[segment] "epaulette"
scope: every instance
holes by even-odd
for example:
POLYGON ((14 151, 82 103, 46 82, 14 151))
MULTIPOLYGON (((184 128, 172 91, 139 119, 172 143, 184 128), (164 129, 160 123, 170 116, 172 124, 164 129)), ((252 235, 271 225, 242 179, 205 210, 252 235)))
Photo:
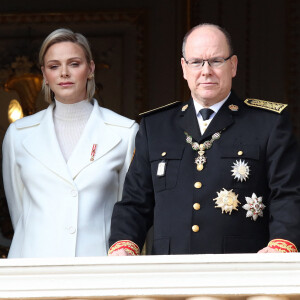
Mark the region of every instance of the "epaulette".
POLYGON ((263 100, 255 99, 251 99, 249 98, 245 100, 244 103, 248 105, 248 106, 260 108, 275 112, 280 114, 288 105, 287 104, 272 102, 263 100))
POLYGON ((155 112, 162 111, 176 106, 182 103, 181 101, 175 101, 177 102, 173 102, 163 106, 150 110, 139 114, 139 116, 143 116, 142 117, 146 116, 155 112))

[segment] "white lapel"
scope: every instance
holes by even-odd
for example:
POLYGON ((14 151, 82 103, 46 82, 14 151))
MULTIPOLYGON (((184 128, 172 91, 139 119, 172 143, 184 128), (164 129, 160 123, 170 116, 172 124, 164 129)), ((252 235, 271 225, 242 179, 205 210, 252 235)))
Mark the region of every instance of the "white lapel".
POLYGON ((108 125, 104 122, 103 113, 96 100, 94 100, 94 108, 81 136, 67 163, 68 166, 73 179, 79 174, 81 170, 94 162, 103 156, 118 144, 121 140, 120 136, 111 130, 110 130, 108 125), (94 143, 97 145, 94 158, 94 161, 91 161, 91 154, 94 143))
POLYGON ((50 105, 46 110, 44 115, 39 124, 33 124, 33 126, 36 126, 36 130, 23 141, 23 145, 30 154, 38 160, 46 167, 59 176, 72 183, 71 175, 68 169, 59 146, 55 131, 53 120, 53 109, 54 105, 50 105))

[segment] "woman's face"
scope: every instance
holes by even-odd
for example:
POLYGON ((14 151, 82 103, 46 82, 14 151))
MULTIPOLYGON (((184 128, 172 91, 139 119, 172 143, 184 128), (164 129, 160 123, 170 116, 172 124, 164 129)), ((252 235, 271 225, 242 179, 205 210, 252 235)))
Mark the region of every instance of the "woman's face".
POLYGON ((44 57, 44 65, 42 68, 43 75, 46 83, 54 93, 57 101, 68 104, 79 102, 87 98, 86 91, 88 76, 94 72, 95 67, 93 61, 88 63, 83 50, 80 45, 72 42, 61 42, 52 45, 47 51, 44 57))

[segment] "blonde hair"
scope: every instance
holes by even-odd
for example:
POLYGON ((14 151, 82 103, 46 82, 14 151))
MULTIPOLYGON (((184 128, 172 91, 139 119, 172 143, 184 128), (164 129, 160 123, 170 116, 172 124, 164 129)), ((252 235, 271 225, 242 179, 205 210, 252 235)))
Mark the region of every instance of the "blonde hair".
MULTIPOLYGON (((49 48, 53 45, 57 43, 64 42, 72 42, 79 45, 83 49, 88 65, 92 60, 92 55, 89 43, 87 39, 83 35, 79 33, 75 33, 69 29, 61 28, 56 30, 49 34, 43 42, 40 49, 39 56, 39 63, 41 67, 44 66, 44 58, 49 48)), ((54 93, 50 88, 43 79, 42 91, 43 90, 45 97, 45 101, 51 104, 54 100, 54 93)), ((90 78, 88 78, 86 90, 87 90, 87 97, 90 101, 94 95, 95 91, 95 81, 93 76, 90 78)))

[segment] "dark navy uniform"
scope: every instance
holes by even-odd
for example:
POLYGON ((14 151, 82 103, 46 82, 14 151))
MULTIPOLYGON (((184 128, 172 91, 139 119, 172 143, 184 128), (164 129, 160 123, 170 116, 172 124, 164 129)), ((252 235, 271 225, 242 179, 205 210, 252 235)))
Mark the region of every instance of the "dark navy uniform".
POLYGON ((192 99, 187 103, 177 103, 167 108, 152 112, 143 117, 136 139, 136 152, 125 181, 122 201, 115 205, 112 218, 110 245, 120 240, 131 240, 142 249, 148 229, 154 225, 153 254, 245 253, 256 252, 266 246, 270 240, 279 238, 290 241, 300 248, 300 165, 299 150, 295 139, 292 135, 292 129, 286 108, 281 111, 281 104, 264 103, 265 108, 258 108, 247 105, 232 93, 213 119, 205 132, 201 135, 192 99), (211 148, 205 151, 206 162, 202 171, 198 171, 194 159, 199 155, 186 140, 187 134, 200 144, 206 141, 211 141, 212 135, 217 132, 221 132, 220 138, 213 141, 211 148), (227 213, 217 206, 217 199, 222 190, 231 192, 239 202, 237 208, 227 213), (253 194, 262 199, 264 207, 256 220, 246 215, 248 211, 242 207, 247 203, 246 197, 251 198, 253 194), (233 176, 234 165, 249 166, 248 171, 240 178, 233 176))

